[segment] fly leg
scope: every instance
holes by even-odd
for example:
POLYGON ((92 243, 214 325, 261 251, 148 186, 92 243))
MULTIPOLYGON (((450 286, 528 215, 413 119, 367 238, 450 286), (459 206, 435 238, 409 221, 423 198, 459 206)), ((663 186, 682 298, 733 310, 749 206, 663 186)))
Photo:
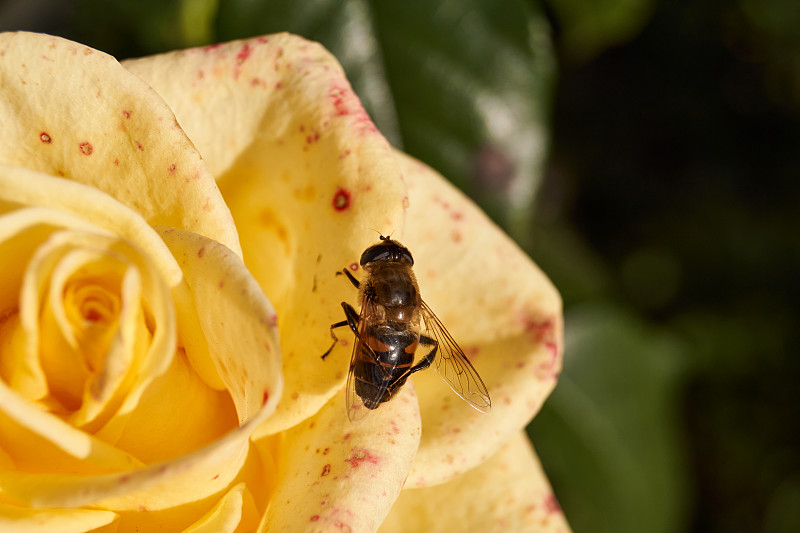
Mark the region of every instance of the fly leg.
POLYGON ((358 289, 360 285, 359 281, 353 276, 347 268, 344 268, 342 271, 348 278, 350 282, 354 285, 354 287, 358 289))
POLYGON ((408 373, 409 375, 420 370, 426 369, 431 365, 435 358, 439 345, 438 341, 425 335, 420 335, 419 344, 423 346, 432 346, 432 348, 421 361, 409 369, 408 373))
POLYGON ((439 342, 422 334, 419 339, 419 344, 425 346, 432 346, 432 348, 420 362, 398 376, 388 385, 387 390, 392 390, 399 385, 397 383, 404 383, 407 378, 412 374, 418 371, 428 368, 432 363, 438 350, 439 342))
MULTIPOLYGON (((334 329, 346 326, 349 326, 356 336, 359 337, 358 325, 359 319, 359 315, 351 305, 343 301, 341 304, 344 310, 346 316, 346 320, 335 323, 330 326, 330 334, 333 342, 329 349, 320 357, 324 360, 328 356, 338 341, 338 337, 334 334, 334 329)), ((353 278, 353 281, 358 281, 353 278)))
MULTIPOLYGON (((358 336, 358 323, 359 317, 353 307, 345 302, 340 303, 345 311, 346 320, 335 323, 330 326, 330 332, 333 342, 331 346, 321 357, 324 360, 330 353, 338 341, 338 339, 333 330, 340 327, 349 326, 356 336, 358 336)), ((357 290, 360 286, 359 281, 351 274, 346 267, 342 271, 357 290)))

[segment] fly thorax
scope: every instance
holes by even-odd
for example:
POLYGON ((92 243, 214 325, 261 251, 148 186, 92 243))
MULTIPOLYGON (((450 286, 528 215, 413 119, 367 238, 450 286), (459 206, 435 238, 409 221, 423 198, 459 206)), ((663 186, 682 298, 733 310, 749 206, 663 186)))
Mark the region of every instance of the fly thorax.
POLYGON ((383 268, 373 276, 373 288, 377 302, 388 309, 414 308, 417 303, 417 291, 414 283, 406 269, 396 268, 383 268))
POLYGON ((400 324, 406 324, 411 321, 414 315, 414 306, 402 306, 400 307, 389 307, 385 308, 385 317, 390 322, 400 324))

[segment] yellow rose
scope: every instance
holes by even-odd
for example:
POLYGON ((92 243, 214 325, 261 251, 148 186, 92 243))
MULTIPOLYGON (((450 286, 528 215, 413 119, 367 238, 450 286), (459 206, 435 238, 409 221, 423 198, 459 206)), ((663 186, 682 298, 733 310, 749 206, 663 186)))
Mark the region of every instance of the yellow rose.
POLYGON ((0 380, 0 531, 86 531, 107 526, 108 531, 152 530, 156 524, 171 532, 215 522, 217 514, 237 512, 253 530, 261 517, 253 501, 264 497, 262 452, 248 441, 255 428, 274 411, 282 391, 280 352, 272 306, 244 266, 234 223, 206 167, 164 102, 149 87, 107 55, 64 40, 33 34, 0 35, 0 117, 5 141, 0 146, 0 380))
POLYGON ((430 169, 391 149, 369 120, 335 60, 319 45, 283 34, 126 62, 125 67, 151 85, 169 107, 108 57, 58 38, 7 34, 0 43, 3 86, 16 86, 1 97, 0 122, 15 133, 0 148, 3 177, 0 234, 14 261, 3 264, 3 328, 0 332, 1 424, 0 522, 50 524, 55 531, 87 531, 108 524, 108 531, 156 530, 175 531, 376 531, 501 530, 569 531, 522 430, 554 386, 561 363, 561 316, 559 295, 540 271, 475 206, 430 169), (343 389, 353 342, 347 335, 324 362, 319 357, 329 345, 328 326, 341 319, 340 301, 355 303, 355 291, 337 271, 352 264, 355 274, 362 249, 377 240, 377 232, 392 235, 413 250, 422 295, 469 354, 493 396, 492 413, 485 415, 468 408, 432 371, 417 373, 396 398, 357 424, 347 420, 343 389), (88 369, 118 364, 125 341, 142 361, 120 397, 96 409, 94 374, 74 372, 67 352, 88 369), (240 264, 239 241, 244 262, 277 311, 282 363, 280 370, 271 309, 240 264), (173 333, 157 356, 151 356, 163 319, 173 333), (82 301, 67 282, 77 276, 91 281, 82 301), (17 218, 40 220, 31 232, 11 231, 17 218), (106 415, 86 422, 77 415, 84 404, 106 415), (174 384, 163 360, 179 361, 174 384), (86 391, 81 405, 64 385, 86 391), (129 449, 120 445, 121 434, 136 443, 129 449), (64 412, 64 396, 79 410, 64 412), (197 151, 174 124, 172 112, 197 151), (135 296, 140 305, 125 314, 135 296), (52 307, 58 297, 64 312, 52 307))

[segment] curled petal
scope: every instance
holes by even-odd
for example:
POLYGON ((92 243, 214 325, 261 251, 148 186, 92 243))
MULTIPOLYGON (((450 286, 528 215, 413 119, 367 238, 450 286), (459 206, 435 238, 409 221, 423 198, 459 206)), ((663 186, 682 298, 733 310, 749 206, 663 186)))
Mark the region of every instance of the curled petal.
POLYGON ((461 531, 501 532, 512 531, 534 531, 538 533, 569 533, 570 529, 527 437, 523 432, 519 432, 493 456, 483 464, 441 485, 403 491, 380 529, 380 533, 397 533, 425 531, 431 533, 461 531))
POLYGON ((379 234, 401 233, 406 195, 402 178, 387 141, 378 133, 350 87, 339 64, 322 46, 285 33, 125 62, 125 66, 152 85, 169 104, 212 171, 237 223, 246 264, 276 308, 284 358, 285 393, 276 413, 263 428, 262 433, 273 433, 295 425, 315 412, 344 385, 351 346, 336 349, 324 363, 318 358, 330 346, 329 325, 341 319, 340 301, 355 301, 355 291, 344 278, 335 274, 347 266, 357 271, 360 254, 379 234))
POLYGON ((239 250, 237 235, 228 211, 200 156, 177 123, 171 110, 152 89, 125 69, 112 57, 82 45, 56 37, 22 32, 0 34, 0 85, 4 89, 0 103, 0 123, 4 124, 4 141, 0 147, 0 162, 28 168, 79 182, 105 192, 142 215, 148 224, 186 228, 217 240, 235 251, 239 250))
MULTIPOLYGON (((154 264, 167 285, 172 287, 180 283, 182 276, 180 268, 160 237, 154 233, 151 226, 140 215, 112 197, 95 188, 20 167, 0 163, 0 213, 8 213, 27 207, 61 212, 57 215, 51 214, 41 216, 68 219, 67 223, 57 225, 85 229, 90 229, 98 233, 117 236, 135 244, 154 264)), ((9 265, 9 272, 28 266, 23 260, 14 262, 16 266, 9 265)), ((16 299, 18 287, 10 282, 6 287, 16 299)), ((33 243, 38 246, 42 239, 26 239, 28 248, 33 243)), ((45 227, 42 231, 48 233, 52 230, 45 227)), ((51 226, 47 218, 45 226, 51 226)))
POLYGON ((102 510, 74 509, 56 509, 38 510, 10 505, 0 504, 0 531, 13 531, 17 533, 39 533, 43 531, 57 531, 61 533, 81 533, 92 531, 114 522, 117 516, 114 512, 102 510))
POLYGON ((483 414, 472 409, 455 396, 433 370, 414 374, 424 428, 419 451, 406 486, 419 487, 441 483, 475 466, 490 456, 530 421, 554 386, 560 369, 563 346, 561 300, 554 286, 529 258, 466 197, 427 166, 399 152, 397 156, 408 186, 410 201, 406 226, 406 245, 414 252, 415 268, 422 297, 450 331, 485 382, 492 400, 491 413, 483 414))
POLYGON ((244 493, 246 489, 245 484, 241 483, 235 486, 222 497, 212 509, 192 525, 185 529, 183 533, 233 533, 240 524, 244 505, 244 493))
POLYGON ((33 507, 50 508, 92 506, 103 509, 119 511, 144 510, 159 510, 206 498, 222 490, 234 479, 244 463, 247 453, 249 436, 265 416, 258 416, 204 448, 171 461, 123 473, 89 476, 42 474, 14 471, 0 471, 0 483, 7 497, 33 507))
POLYGON ((370 532, 376 530, 400 492, 419 441, 420 427, 413 386, 409 385, 400 392, 396 398, 357 423, 350 423, 344 408, 344 394, 336 395, 314 416, 286 432, 280 448, 281 475, 260 532, 308 531, 335 531, 370 532))
POLYGON ((208 353, 227 391, 231 394, 240 422, 244 422, 265 409, 272 415, 282 393, 281 354, 277 330, 274 326, 275 311, 239 258, 224 246, 200 235, 172 228, 161 228, 161 234, 181 266, 192 297, 191 308, 196 311, 201 331, 185 332, 186 337, 203 336, 208 347, 208 353))

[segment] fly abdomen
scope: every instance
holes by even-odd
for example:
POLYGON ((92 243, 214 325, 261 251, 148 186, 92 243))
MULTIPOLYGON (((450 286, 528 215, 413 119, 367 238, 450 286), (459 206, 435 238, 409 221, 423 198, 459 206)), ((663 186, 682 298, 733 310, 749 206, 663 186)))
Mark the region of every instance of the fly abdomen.
POLYGON ((366 351, 356 360, 353 371, 355 380, 355 391, 368 409, 375 409, 383 402, 388 401, 405 382, 407 377, 399 378, 406 373, 413 363, 414 355, 418 342, 418 334, 407 329, 400 329, 385 324, 370 326, 364 334, 362 350, 366 351), (368 352, 370 348, 374 352, 374 356, 368 352))

